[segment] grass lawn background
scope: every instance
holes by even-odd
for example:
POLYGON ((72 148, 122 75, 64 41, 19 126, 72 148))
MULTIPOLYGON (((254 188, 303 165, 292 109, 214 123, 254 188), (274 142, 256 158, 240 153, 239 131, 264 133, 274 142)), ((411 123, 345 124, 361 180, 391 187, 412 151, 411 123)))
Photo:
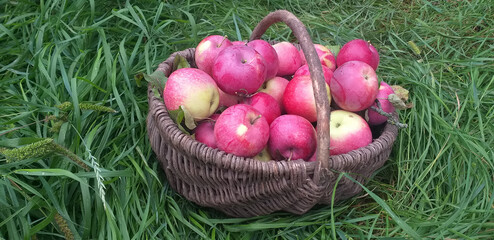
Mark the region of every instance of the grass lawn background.
MULTIPOLYGON (((494 16, 493 1, 279 1, 230 2, 226 1, 126 1, 0 0, 0 149, 5 154, 0 154, 0 239, 131 239, 372 239, 380 237, 396 238, 461 239, 494 239, 494 16), (135 76, 141 73, 150 73, 173 52, 193 47, 205 36, 215 34, 228 35, 231 40, 247 39, 255 26, 269 11, 287 9, 299 17, 306 25, 315 43, 337 46, 355 38, 370 40, 380 52, 381 62, 377 73, 380 79, 409 89, 414 108, 400 112, 401 121, 410 126, 401 130, 388 162, 366 186, 371 191, 332 206, 317 206, 303 216, 281 213, 247 219, 230 218, 215 210, 201 207, 189 202, 170 189, 147 139, 145 121, 148 107, 145 82, 136 81, 135 76)), ((275 24, 264 35, 265 40, 295 41, 291 32, 284 24, 275 24)))

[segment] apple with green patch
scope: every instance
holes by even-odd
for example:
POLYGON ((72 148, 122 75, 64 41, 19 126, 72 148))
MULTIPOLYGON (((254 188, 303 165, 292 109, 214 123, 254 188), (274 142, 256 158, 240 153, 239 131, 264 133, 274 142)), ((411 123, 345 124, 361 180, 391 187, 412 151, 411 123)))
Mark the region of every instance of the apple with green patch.
POLYGON ((281 112, 284 112, 283 103, 283 94, 287 85, 289 82, 288 80, 282 77, 275 77, 273 78, 268 80, 264 82, 260 89, 257 91, 266 93, 272 96, 278 103, 281 109, 281 112))
POLYGON ((182 68, 175 71, 168 77, 163 94, 164 101, 165 105, 168 110, 176 110, 183 106, 192 117, 197 121, 207 118, 213 114, 217 110, 219 102, 219 94, 217 86, 214 80, 206 73, 200 69, 192 68, 182 68))
POLYGON ((372 142, 372 133, 370 127, 364 119, 355 113, 343 110, 336 110, 331 112, 330 123, 330 155, 337 155, 347 153, 353 150, 355 150, 368 145, 372 142))

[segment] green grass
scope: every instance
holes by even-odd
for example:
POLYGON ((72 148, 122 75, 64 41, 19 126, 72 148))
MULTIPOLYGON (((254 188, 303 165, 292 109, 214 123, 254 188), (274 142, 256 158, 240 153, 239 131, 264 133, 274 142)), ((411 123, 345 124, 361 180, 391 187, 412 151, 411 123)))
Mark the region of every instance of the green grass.
MULTIPOLYGON (((21 161, 0 154, 0 239, 59 239, 63 238, 104 239, 370 239, 376 238, 405 239, 416 237, 431 239, 492 239, 494 235, 494 38, 494 6, 491 1, 363 1, 257 1, 255 3, 212 1, 125 1, 0 0, 0 148, 12 149, 51 138, 54 143, 32 148, 21 161), (232 40, 247 39, 255 24, 269 12, 277 9, 288 9, 297 15, 307 26, 314 41, 326 45, 341 45, 355 37, 370 40, 381 53, 381 63, 377 72, 380 79, 409 88, 414 108, 400 112, 400 119, 410 127, 401 130, 388 162, 375 176, 361 195, 329 206, 318 206, 302 216, 280 213, 247 219, 230 218, 215 210, 201 207, 189 202, 171 190, 147 139, 145 120, 148 109, 146 87, 135 80, 135 74, 150 73, 173 52, 195 46, 203 37, 213 34, 228 35, 232 40), (91 170, 87 171, 68 152, 75 154, 91 170), (71 108, 62 110, 55 106, 70 101, 71 108), (97 105, 115 109, 117 113, 105 112, 97 105)), ((294 41, 291 31, 281 23, 268 29, 264 39, 294 41)))

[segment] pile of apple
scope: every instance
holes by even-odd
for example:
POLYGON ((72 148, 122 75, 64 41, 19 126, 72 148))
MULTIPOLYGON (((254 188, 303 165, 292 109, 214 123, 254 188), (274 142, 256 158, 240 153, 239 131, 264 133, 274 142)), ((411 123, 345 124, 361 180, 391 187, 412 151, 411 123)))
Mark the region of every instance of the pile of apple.
MULTIPOLYGON (((198 68, 182 68, 175 71, 168 77, 163 94, 164 101, 168 110, 185 108, 197 123, 197 127, 193 131, 196 140, 214 148, 243 157, 250 157, 261 160, 289 160, 302 159, 306 161, 315 161, 317 116, 313 89, 309 71, 303 52, 298 50, 292 43, 282 42, 272 45, 262 39, 248 42, 237 41, 231 42, 225 36, 211 35, 202 40, 195 49, 195 62, 198 68)), ((333 100, 330 124, 330 155, 342 154, 366 146, 372 142, 372 134, 369 125, 379 125, 387 121, 386 117, 372 110, 370 106, 376 106, 376 98, 384 111, 390 113, 394 111, 394 107, 388 100, 388 95, 393 93, 392 87, 381 81, 379 86, 376 70, 379 64, 379 56, 376 49, 368 42, 361 39, 355 39, 342 46, 337 56, 321 44, 314 44, 324 71, 328 101, 333 100)))

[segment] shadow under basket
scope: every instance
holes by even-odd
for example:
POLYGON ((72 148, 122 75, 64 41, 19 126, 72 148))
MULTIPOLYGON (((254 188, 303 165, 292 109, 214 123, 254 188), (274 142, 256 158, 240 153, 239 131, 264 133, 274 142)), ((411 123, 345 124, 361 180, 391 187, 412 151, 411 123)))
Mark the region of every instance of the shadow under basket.
MULTIPOLYGON (((373 173, 382 166, 388 158, 398 133, 398 127, 387 123, 381 126, 373 142, 367 146, 344 154, 332 156, 321 161, 307 162, 300 160, 263 162, 226 153, 220 150, 211 148, 195 140, 190 136, 182 132, 170 117, 162 100, 154 96, 153 90, 149 84, 148 90, 149 112, 147 118, 147 130, 151 145, 161 165, 172 188, 187 199, 202 206, 214 208, 234 217, 249 217, 263 215, 278 211, 284 211, 296 214, 303 214, 317 204, 330 204, 332 200, 333 189, 341 172, 345 172, 360 183, 365 184, 373 173)), ((334 201, 347 199, 361 192, 362 188, 356 183, 343 176, 337 184, 334 201)), ((194 60, 195 48, 190 48, 183 51, 173 53, 167 60, 160 64, 157 70, 161 71, 167 76, 171 75, 173 60, 177 54, 185 57, 192 67, 196 67, 194 60)))

